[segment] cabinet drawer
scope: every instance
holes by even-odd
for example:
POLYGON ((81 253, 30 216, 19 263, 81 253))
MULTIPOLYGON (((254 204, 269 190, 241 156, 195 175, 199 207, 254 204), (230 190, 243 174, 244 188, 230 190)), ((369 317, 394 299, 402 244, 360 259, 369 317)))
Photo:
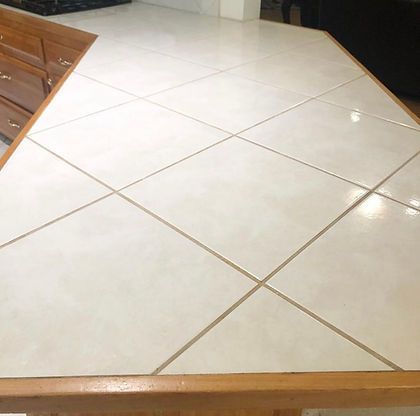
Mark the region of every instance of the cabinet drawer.
POLYGON ((5 136, 11 140, 14 140, 26 124, 32 115, 28 112, 14 104, 5 99, 0 97, 0 132, 5 136))
POLYGON ((69 48, 53 42, 46 40, 44 43, 46 59, 46 66, 49 76, 53 83, 57 82, 66 72, 73 64, 82 52, 69 48))
POLYGON ((15 59, 0 55, 0 95, 6 98, 31 112, 35 112, 47 95, 46 74, 44 71, 23 63, 15 59))
POLYGON ((6 55, 17 58, 32 65, 44 68, 45 64, 43 48, 41 39, 37 37, 16 31, 0 24, 0 52, 6 55))

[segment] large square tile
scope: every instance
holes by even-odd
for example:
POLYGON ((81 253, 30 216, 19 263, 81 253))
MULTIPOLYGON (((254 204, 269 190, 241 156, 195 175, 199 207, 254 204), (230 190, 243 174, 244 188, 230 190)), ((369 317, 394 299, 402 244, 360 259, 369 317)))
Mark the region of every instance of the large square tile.
POLYGON ((339 64, 348 66, 354 69, 360 69, 360 68, 351 57, 347 54, 332 40, 328 38, 323 39, 313 42, 307 44, 293 49, 292 52, 297 54, 301 54, 310 57, 319 58, 339 64))
POLYGON ((218 37, 211 37, 209 38, 190 40, 186 42, 180 42, 169 48, 162 49, 161 52, 166 54, 220 70, 224 70, 241 64, 268 56, 270 53, 259 47, 251 44, 231 40, 227 41, 218 37))
POLYGON ((151 372, 246 293, 254 283, 196 245, 119 197, 113 196, 91 206, 13 244, 0 250, 0 321, 8 324, 0 326, 0 338, 8 341, 2 343, 0 358, 0 377, 11 377, 123 374, 142 374, 151 372))
POLYGON ((40 131, 96 112, 104 110, 135 99, 136 97, 74 73, 66 80, 66 81, 31 129, 31 133, 40 131))
POLYGON ((229 74, 219 74, 152 96, 150 100, 230 132, 235 133, 250 127, 291 107, 306 100, 305 96, 259 83, 229 74))
POLYGON ((80 72, 89 68, 106 65, 116 61, 134 56, 143 56, 146 51, 138 47, 133 46, 118 42, 99 36, 92 45, 77 66, 76 71, 80 73, 80 72))
POLYGON ((231 24, 227 25, 225 20, 221 20, 221 24, 219 28, 219 36, 221 40, 226 42, 239 41, 250 46, 257 47, 272 54, 292 49, 297 47, 302 46, 321 39, 325 39, 325 34, 321 31, 292 26, 288 24, 284 24, 262 20, 255 20, 247 22, 235 22, 236 26, 231 24))
POLYGON ((103 83, 128 92, 140 97, 159 92, 211 74, 218 71, 153 52, 149 52, 134 56, 111 63, 105 66, 100 66, 78 70, 78 72, 88 77, 99 81, 103 83))
POLYGON ((241 136, 285 154, 303 161, 352 181, 372 188, 400 166, 420 149, 420 132, 351 110, 345 109, 315 100, 308 102, 255 127, 242 133, 241 136))
POLYGON ((372 195, 290 263, 268 283, 385 357, 405 369, 420 369, 420 342, 419 321, 420 265, 418 260, 420 248, 420 212, 376 195, 372 195))
POLYGON ((25 139, 18 148, 0 172, 0 245, 5 243, 65 214, 109 193, 109 190, 30 141, 25 139))
POLYGON ((116 189, 125 186, 227 137, 226 133, 176 113, 153 104, 138 100, 118 107, 108 111, 101 112, 31 136, 35 140, 89 173, 116 189))
POLYGON ((257 146, 235 138, 220 144, 140 183, 128 188, 123 193, 256 276, 262 278, 273 270, 340 214, 365 191, 357 187, 257 146))
POLYGON ((321 100, 334 104, 358 111, 364 112, 370 114, 392 121, 414 127, 420 128, 419 124, 410 116, 396 103, 391 99, 389 95, 367 76, 363 77, 338 88, 320 97, 321 100))
POLYGON ((260 289, 208 333, 199 340, 164 370, 163 374, 192 374, 262 372, 297 372, 330 371, 388 370, 389 368, 370 355, 274 294, 265 289, 260 289))
POLYGON ((412 206, 415 208, 420 209, 420 155, 419 155, 411 161, 409 163, 393 176, 379 188, 379 192, 383 194, 391 197, 397 200, 412 206))
POLYGON ((287 53, 282 53, 235 68, 228 72, 251 79, 269 84, 307 95, 314 96, 321 94, 350 80, 354 79, 363 74, 361 70, 353 68, 322 59, 301 54, 287 53))

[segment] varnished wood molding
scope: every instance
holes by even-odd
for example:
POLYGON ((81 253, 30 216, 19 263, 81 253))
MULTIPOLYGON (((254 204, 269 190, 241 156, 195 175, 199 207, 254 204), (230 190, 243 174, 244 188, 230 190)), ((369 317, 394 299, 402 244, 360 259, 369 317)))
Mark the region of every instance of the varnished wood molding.
POLYGON ((410 406, 420 405, 420 371, 413 372, 354 372, 308 373, 240 374, 212 375, 84 377, 0 379, 0 412, 45 413, 98 412, 105 413, 165 410, 267 409, 336 408, 410 406))

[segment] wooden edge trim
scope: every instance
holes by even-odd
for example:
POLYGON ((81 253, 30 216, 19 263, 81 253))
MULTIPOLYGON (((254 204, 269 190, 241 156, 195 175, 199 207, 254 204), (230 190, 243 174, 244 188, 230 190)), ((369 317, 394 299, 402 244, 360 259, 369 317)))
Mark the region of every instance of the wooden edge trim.
POLYGON ((77 377, 0 379, 0 412, 52 412, 99 412, 106 413, 159 410, 282 409, 317 408, 340 408, 414 406, 420 405, 420 371, 402 372, 342 372, 308 373, 241 374, 169 376, 165 375, 151 376, 77 377))
POLYGON ((362 71, 366 73, 390 98, 399 106, 418 124, 420 124, 420 118, 405 104, 393 93, 371 72, 362 64, 342 45, 327 31, 323 30, 324 34, 338 46, 354 63, 360 67, 362 71))
POLYGON ((13 141, 5 153, 0 158, 0 171, 26 136, 32 127, 45 110, 50 103, 58 92, 77 66, 80 61, 84 56, 89 49, 97 38, 97 35, 86 32, 85 33, 91 35, 91 41, 80 54, 73 64, 61 78, 51 91, 47 96, 40 106, 27 123, 19 134, 13 141))

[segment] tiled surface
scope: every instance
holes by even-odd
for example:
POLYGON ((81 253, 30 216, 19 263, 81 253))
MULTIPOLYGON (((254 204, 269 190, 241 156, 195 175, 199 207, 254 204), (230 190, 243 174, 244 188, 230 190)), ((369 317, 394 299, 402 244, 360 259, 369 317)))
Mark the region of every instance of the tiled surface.
POLYGON ((86 69, 98 66, 103 66, 119 60, 128 58, 130 57, 143 56, 146 51, 140 48, 111 40, 100 36, 95 41, 77 67, 77 72, 81 72, 86 69))
POLYGON ((301 46, 293 50, 293 53, 301 54, 308 57, 312 57, 324 59, 328 61, 334 62, 338 64, 345 65, 353 68, 358 70, 359 67, 348 55, 344 54, 342 50, 329 39, 327 38, 301 46))
POLYGON ((418 260, 420 225, 420 212, 406 207, 377 195, 373 195, 355 209, 275 276, 269 283, 282 292, 395 363, 405 369, 420 369, 420 357, 418 353, 420 346, 418 303, 420 288, 420 264, 418 260))
POLYGON ((330 103, 340 105, 344 107, 374 115, 382 118, 414 127, 419 128, 419 124, 417 123, 401 108, 372 80, 367 76, 363 77, 326 94, 321 97, 322 100, 330 103))
POLYGON ((262 84, 233 75, 224 73, 198 81, 152 96, 150 100, 230 132, 235 133, 275 115, 307 99, 307 97, 291 92, 262 84))
POLYGON ((323 93, 346 82, 356 78, 363 74, 361 70, 352 68, 326 60, 302 54, 296 54, 293 49, 293 53, 283 53, 241 66, 230 71, 234 74, 310 96, 315 96, 323 93))
MULTIPOLYGON (((420 149, 420 132, 354 111, 342 108, 318 101, 311 101, 240 134, 243 137, 287 155, 303 161, 357 183, 370 187, 374 186, 384 179, 420 149)), ((420 171, 417 176, 412 174, 413 181, 418 183, 420 171)))
POLYGON ((379 188, 379 192, 385 195, 412 206, 412 207, 420 210, 420 155, 419 155, 393 176, 379 188))
POLYGON ((390 370, 386 366, 348 341, 337 335, 304 313, 298 310, 276 295, 263 288, 243 303, 220 324, 205 335, 195 344, 166 368, 162 374, 198 374, 217 373, 326 371, 327 369, 335 371, 380 370, 390 370))
POLYGON ((0 326, 0 338, 9 341, 1 344, 0 371, 1 376, 18 376, 104 374, 140 374, 149 373, 187 342, 253 286, 253 282, 121 198, 113 196, 0 251, 1 322, 9 322, 0 326), (19 350, 19 361, 15 360, 19 350))
POLYGON ((14 323, 0 326, 0 370, 0 376, 149 373, 183 351, 166 371, 263 371, 369 369, 410 368, 418 368, 418 307, 419 243, 417 198, 418 158, 401 169, 378 190, 375 186, 404 165, 418 150, 418 125, 368 77, 351 80, 361 72, 323 32, 263 21, 243 23, 135 2, 129 5, 49 18, 54 21, 101 35, 29 134, 40 146, 27 139, 0 172, 0 244, 10 242, 0 249, 0 322, 14 323), (236 303, 255 283, 248 277, 264 278, 288 258, 292 260, 269 282, 353 338, 355 344, 264 287, 245 300, 236 310, 236 303), (140 181, 124 191, 132 200, 115 195, 93 203, 111 191, 88 175, 115 189, 140 181), (352 182, 373 188, 366 201, 359 199, 367 191, 352 182), (233 132, 253 141, 228 137, 233 132), (74 338, 87 340, 75 347, 74 338), (204 328, 212 329, 200 339, 204 328), (192 348, 183 349, 193 339, 192 348))
POLYGON ((109 193, 108 189, 99 184, 25 138, 13 155, 13 162, 6 165, 0 172, 0 245, 1 245, 50 221, 109 193))
POLYGON ((136 98, 132 95, 120 91, 84 77, 73 73, 58 92, 31 130, 31 132, 36 132, 76 119, 132 100, 136 98))
POLYGON ((144 101, 135 101, 110 110, 101 112, 49 130, 30 136, 35 140, 86 171, 115 188, 120 188, 142 178, 179 160, 227 137, 226 133, 191 119, 144 101))
POLYGON ((359 188, 249 143, 236 138, 229 140, 125 190, 125 194, 261 279, 271 272, 340 214, 365 191, 359 188))
POLYGON ((145 52, 105 65, 96 66, 91 68, 76 70, 81 74, 140 97, 156 93, 214 73, 214 70, 156 53, 152 52, 145 52))

